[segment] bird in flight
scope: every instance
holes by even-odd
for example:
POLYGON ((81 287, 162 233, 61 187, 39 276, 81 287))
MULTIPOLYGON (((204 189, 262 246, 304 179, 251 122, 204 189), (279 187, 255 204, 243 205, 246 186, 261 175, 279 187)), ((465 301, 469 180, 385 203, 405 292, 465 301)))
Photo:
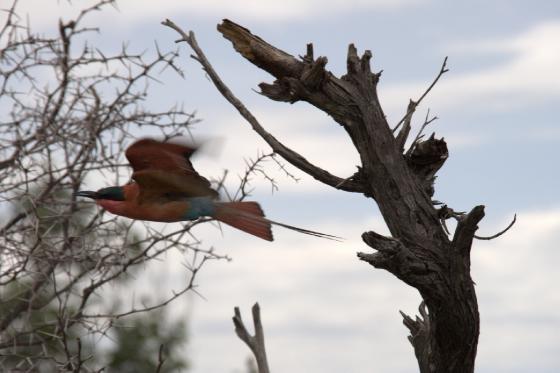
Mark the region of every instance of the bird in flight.
POLYGON ((238 229, 268 241, 273 241, 271 225, 281 226, 301 233, 334 240, 341 240, 338 237, 272 221, 266 218, 259 204, 253 201, 245 201, 223 202, 218 199, 219 193, 211 187, 210 182, 195 171, 189 157, 197 151, 196 147, 146 138, 137 141, 128 147, 125 154, 133 170, 132 181, 123 186, 115 186, 103 188, 97 191, 79 191, 75 195, 94 199, 98 205, 111 213, 133 219, 160 222, 192 221, 202 217, 210 217, 238 229))

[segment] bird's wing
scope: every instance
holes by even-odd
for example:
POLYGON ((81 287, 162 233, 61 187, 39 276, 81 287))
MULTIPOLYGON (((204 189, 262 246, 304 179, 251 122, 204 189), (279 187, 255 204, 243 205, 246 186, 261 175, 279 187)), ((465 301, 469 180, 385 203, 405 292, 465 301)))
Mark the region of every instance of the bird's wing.
POLYGON ((206 185, 206 180, 195 176, 181 175, 160 170, 141 170, 133 173, 132 178, 139 186, 138 203, 143 204, 143 203, 167 201, 193 197, 206 197, 215 198, 217 193, 206 185))
POLYGON ((184 145, 166 142, 161 142, 150 138, 146 138, 137 141, 128 147, 125 154, 128 160, 135 172, 147 169, 157 169, 172 172, 192 173, 197 174, 190 160, 190 156, 196 152, 197 148, 184 145))
POLYGON ((171 177, 177 185, 181 185, 181 189, 189 196, 208 196, 214 198, 218 198, 218 193, 211 188, 210 182, 195 171, 189 157, 196 152, 197 148, 193 146, 166 142, 161 142, 153 139, 145 138, 137 141, 127 148, 126 152, 126 156, 134 171, 133 178, 134 180, 137 173, 147 171, 159 171, 167 178, 171 177))

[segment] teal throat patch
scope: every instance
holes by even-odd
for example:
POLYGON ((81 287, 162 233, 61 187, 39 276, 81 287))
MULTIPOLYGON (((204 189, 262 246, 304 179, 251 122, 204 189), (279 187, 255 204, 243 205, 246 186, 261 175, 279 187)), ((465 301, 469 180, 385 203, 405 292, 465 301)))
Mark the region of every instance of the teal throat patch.
POLYGON ((123 201, 125 200, 124 191, 122 187, 116 186, 112 186, 114 187, 109 187, 103 188, 97 191, 97 194, 96 199, 104 199, 118 201, 123 201))
POLYGON ((214 215, 216 209, 214 203, 212 199, 208 197, 195 197, 187 199, 189 206, 186 212, 183 216, 183 220, 195 220, 201 217, 214 215))

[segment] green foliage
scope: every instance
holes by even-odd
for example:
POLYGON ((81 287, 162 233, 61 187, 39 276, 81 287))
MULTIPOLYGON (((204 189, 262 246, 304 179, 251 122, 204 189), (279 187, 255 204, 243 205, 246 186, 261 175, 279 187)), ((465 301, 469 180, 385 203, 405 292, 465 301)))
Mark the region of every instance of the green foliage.
POLYGON ((145 314, 141 317, 136 317, 114 327, 116 347, 108 353, 107 373, 155 373, 159 364, 160 348, 163 344, 161 356, 163 363, 159 371, 160 373, 186 371, 188 367, 185 350, 185 345, 187 338, 185 322, 181 321, 170 323, 165 322, 166 318, 163 311, 145 314))

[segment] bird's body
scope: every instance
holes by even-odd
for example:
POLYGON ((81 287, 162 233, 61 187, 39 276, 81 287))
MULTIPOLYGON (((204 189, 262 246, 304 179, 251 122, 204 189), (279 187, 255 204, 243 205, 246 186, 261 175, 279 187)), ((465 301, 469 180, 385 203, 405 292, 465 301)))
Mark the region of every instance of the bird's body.
POLYGON ((218 200, 218 193, 211 187, 210 182, 195 171, 190 161, 190 156, 195 152, 196 148, 178 144, 158 141, 151 139, 142 139, 131 145, 126 152, 126 156, 133 168, 132 181, 126 185, 104 188, 97 191, 80 191, 77 195, 95 199, 97 204, 111 213, 133 219, 161 222, 173 222, 195 220, 201 217, 210 217, 251 234, 269 241, 273 240, 271 224, 279 225, 303 233, 336 240, 337 237, 303 229, 268 220, 257 202, 247 201, 222 202, 218 200))

